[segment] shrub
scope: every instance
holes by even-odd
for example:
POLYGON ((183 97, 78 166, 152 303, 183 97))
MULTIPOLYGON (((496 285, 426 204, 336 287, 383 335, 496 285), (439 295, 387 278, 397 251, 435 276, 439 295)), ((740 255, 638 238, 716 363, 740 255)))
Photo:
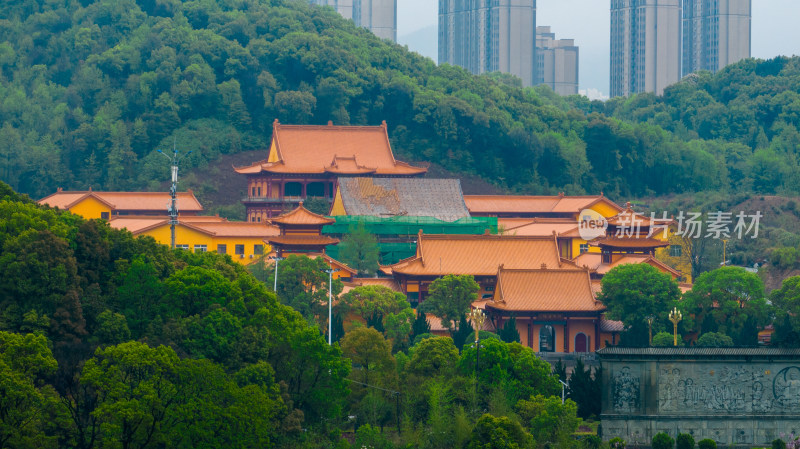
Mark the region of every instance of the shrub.
POLYGON ((602 446, 602 442, 601 438, 595 435, 589 435, 582 439, 582 445, 584 449, 600 449, 602 446))
MULTIPOLYGON (((660 332, 653 336, 653 346, 658 347, 672 347, 674 342, 674 337, 672 333, 666 332, 660 332)), ((682 346, 683 344, 680 334, 678 337, 678 346, 682 346)))
POLYGON ((720 332, 708 332, 701 335, 696 342, 696 346, 703 347, 728 347, 733 346, 733 342, 732 338, 725 334, 720 332))
POLYGON ((652 449, 673 449, 675 444, 675 440, 667 434, 663 432, 659 432, 653 437, 651 445, 652 449))
POLYGON ((717 445, 715 441, 711 439, 704 439, 698 442, 698 448, 701 449, 716 449, 717 445))
POLYGON ((771 442, 772 449, 786 449, 786 444, 782 439, 779 438, 774 440, 771 442))
POLYGON ((694 439, 691 434, 683 433, 679 433, 676 439, 676 449, 694 449, 695 443, 694 439))
POLYGON ((608 441, 609 445, 609 449, 625 449, 626 445, 626 441, 621 438, 617 437, 616 437, 608 441))

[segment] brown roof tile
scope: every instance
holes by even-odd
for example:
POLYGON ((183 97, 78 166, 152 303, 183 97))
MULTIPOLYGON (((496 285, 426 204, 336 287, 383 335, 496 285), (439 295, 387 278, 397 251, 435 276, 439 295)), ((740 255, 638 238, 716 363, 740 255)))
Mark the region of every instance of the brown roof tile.
POLYGON ((412 166, 395 160, 390 145, 385 123, 379 126, 335 126, 283 125, 276 120, 273 125, 273 141, 276 146, 279 161, 271 163, 263 160, 248 167, 235 168, 238 173, 251 174, 263 171, 278 173, 320 173, 398 175, 413 175, 425 173, 426 169, 412 166))
POLYGON ((535 312, 539 311, 586 312, 598 312, 605 309, 602 303, 595 299, 588 270, 570 270, 550 269, 528 270, 513 270, 499 269, 494 301, 487 304, 487 307, 510 311, 528 311, 535 312))
POLYGON ((635 236, 630 237, 609 237, 596 239, 590 243, 595 246, 614 248, 629 248, 634 249, 643 248, 655 248, 669 246, 669 242, 651 238, 639 238, 635 236))
POLYGON ((566 262, 560 258, 557 245, 554 237, 536 237, 493 235, 430 235, 418 234, 417 255, 390 266, 393 272, 411 275, 440 276, 448 274, 475 275, 495 275, 499 266, 503 265, 508 268, 538 268, 543 264, 556 269, 562 265, 572 266, 571 262, 566 262))

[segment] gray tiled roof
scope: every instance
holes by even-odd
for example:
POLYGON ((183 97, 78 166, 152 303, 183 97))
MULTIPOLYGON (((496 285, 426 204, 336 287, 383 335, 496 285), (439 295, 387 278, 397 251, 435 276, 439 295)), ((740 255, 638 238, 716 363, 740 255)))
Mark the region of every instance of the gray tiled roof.
POLYGON ((339 186, 344 207, 347 215, 355 216, 364 215, 382 217, 405 216, 432 217, 449 222, 470 216, 464 201, 459 179, 395 178, 339 178, 339 186))
POLYGON ((786 348, 788 349, 769 347, 729 347, 725 348, 719 347, 655 347, 643 348, 621 347, 607 347, 597 351, 597 354, 603 356, 635 356, 654 357, 695 356, 730 356, 734 357, 738 356, 783 357, 800 357, 800 348, 786 348))

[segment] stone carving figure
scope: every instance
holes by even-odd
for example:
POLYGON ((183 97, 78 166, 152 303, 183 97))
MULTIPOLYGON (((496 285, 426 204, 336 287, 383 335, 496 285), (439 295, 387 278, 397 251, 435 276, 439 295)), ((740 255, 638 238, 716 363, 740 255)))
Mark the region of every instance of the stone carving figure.
POLYGON ((633 412, 638 408, 639 400, 639 378, 631 373, 630 367, 622 367, 620 372, 616 374, 614 384, 614 407, 615 411, 628 413, 633 412))
POLYGON ((776 402, 785 408, 795 408, 800 407, 800 367, 794 366, 782 369, 776 376, 773 382, 773 391, 776 402))

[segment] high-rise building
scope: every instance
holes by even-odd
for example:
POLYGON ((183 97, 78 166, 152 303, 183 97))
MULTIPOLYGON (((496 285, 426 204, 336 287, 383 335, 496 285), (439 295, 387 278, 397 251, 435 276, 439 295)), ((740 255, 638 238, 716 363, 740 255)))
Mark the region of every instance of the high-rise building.
POLYGON ((352 19, 356 25, 366 28, 382 39, 388 39, 396 43, 397 31, 397 0, 310 0, 311 3, 323 6, 331 6, 342 16, 347 19, 352 19))
POLYGON ((515 75, 521 79, 524 86, 532 86, 536 80, 536 40, 535 36, 536 22, 536 0, 439 0, 439 63, 447 63, 460 66, 475 74, 491 72, 501 72, 515 75))
POLYGON ((623 96, 640 92, 654 92, 659 95, 663 93, 664 88, 680 80, 681 74, 681 0, 611 0, 611 47, 610 92, 611 96, 623 96))
POLYGON ((537 26, 536 31, 537 82, 537 84, 549 85, 559 95, 571 95, 578 94, 579 80, 579 50, 572 39, 556 39, 549 26, 537 26))
POLYGON ((684 76, 693 72, 704 70, 715 72, 732 63, 750 57, 751 47, 751 0, 684 0, 683 9, 683 53, 682 72, 684 76))

